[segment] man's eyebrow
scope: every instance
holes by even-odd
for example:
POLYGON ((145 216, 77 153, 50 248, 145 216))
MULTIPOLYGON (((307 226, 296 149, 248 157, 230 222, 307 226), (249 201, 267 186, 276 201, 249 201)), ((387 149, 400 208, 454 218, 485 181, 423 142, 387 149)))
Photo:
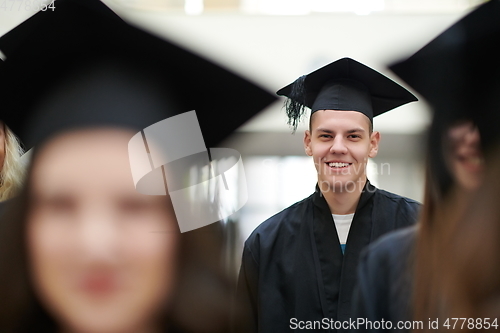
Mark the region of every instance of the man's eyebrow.
POLYGON ((365 132, 365 129, 361 128, 355 128, 353 129, 349 130, 346 132, 350 134, 351 133, 361 132, 365 132))
POLYGON ((329 129, 322 128, 318 128, 317 131, 322 132, 328 133, 331 134, 335 132, 329 129))
MULTIPOLYGON (((345 132, 349 134, 353 133, 362 132, 366 132, 365 129, 361 128, 354 128, 347 131, 345 132)), ((335 132, 329 129, 323 128, 318 128, 317 130, 318 132, 322 132, 331 134, 335 132)))

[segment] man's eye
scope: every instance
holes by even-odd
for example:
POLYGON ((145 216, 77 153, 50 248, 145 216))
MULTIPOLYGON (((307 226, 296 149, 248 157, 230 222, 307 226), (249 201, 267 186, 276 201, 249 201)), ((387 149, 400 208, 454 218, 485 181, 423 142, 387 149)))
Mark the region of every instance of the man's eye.
POLYGON ((331 138, 331 135, 325 134, 321 134, 320 137, 323 138, 331 138))
POLYGON ((361 136, 356 134, 352 134, 347 137, 357 139, 361 138, 361 136))

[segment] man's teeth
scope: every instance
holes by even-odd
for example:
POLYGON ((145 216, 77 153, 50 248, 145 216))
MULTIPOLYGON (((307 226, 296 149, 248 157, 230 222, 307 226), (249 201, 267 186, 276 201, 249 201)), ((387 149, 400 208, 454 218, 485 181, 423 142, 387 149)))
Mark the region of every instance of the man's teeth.
POLYGON ((328 163, 329 166, 332 167, 338 168, 345 167, 349 166, 349 163, 334 162, 332 163, 328 163))

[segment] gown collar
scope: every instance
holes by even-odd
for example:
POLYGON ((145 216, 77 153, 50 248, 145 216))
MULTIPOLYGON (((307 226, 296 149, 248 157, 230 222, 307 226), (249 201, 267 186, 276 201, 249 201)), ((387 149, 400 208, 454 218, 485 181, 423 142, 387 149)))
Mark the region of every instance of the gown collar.
MULTIPOLYGON (((376 191, 378 189, 369 182, 368 178, 364 186, 361 194, 360 199, 357 205, 356 211, 361 208, 363 208, 373 195, 376 191)), ((320 206, 321 210, 325 212, 325 206, 328 211, 330 211, 328 204, 319 188, 318 184, 316 184, 314 199, 315 205, 320 206)))

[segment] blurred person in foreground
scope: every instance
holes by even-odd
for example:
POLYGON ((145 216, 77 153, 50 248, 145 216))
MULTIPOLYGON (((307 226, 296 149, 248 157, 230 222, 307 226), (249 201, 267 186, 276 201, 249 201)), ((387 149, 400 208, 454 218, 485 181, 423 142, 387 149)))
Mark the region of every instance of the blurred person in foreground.
MULTIPOLYGON (((207 145, 216 145, 246 120, 273 101, 274 97, 251 83, 228 71, 181 48, 128 25, 98 1, 58 0, 54 12, 40 12, 11 33, 20 38, 1 69, 0 93, 5 104, 2 120, 18 129, 28 147, 36 146, 27 182, 19 197, 10 202, 0 225, 0 332, 225 332, 229 330, 230 290, 227 277, 222 272, 222 245, 220 224, 213 224, 190 232, 180 233, 171 197, 140 194, 134 186, 128 149, 131 138, 146 127, 164 120, 168 121, 195 109, 207 145), (241 98, 249 100, 234 113, 234 104, 224 104, 241 98), (20 86, 34 93, 19 100, 20 86), (222 116, 230 118, 222 126, 214 120, 222 116), (35 56, 39 62, 28 61, 35 56)), ((174 139, 162 144, 182 148, 185 142, 175 139, 195 134, 177 125, 174 139)), ((164 171, 168 174, 173 171, 166 165, 164 171)))
MULTIPOLYGON (((415 242, 423 236, 422 228, 429 227, 436 233, 437 224, 446 225, 445 221, 451 219, 453 215, 460 216, 483 179, 483 156, 480 144, 480 132, 472 121, 464 119, 454 120, 450 119, 440 126, 435 125, 437 121, 435 118, 431 136, 436 140, 430 140, 426 172, 425 197, 420 220, 417 225, 388 234, 367 248, 361 257, 358 274, 358 284, 353 296, 353 320, 362 319, 360 330, 375 331, 395 329, 397 331, 409 331, 407 327, 396 327, 399 321, 411 321, 414 297, 418 298, 414 289, 415 277, 424 272, 414 270, 416 252, 420 250, 415 242), (391 324, 380 325, 382 320, 391 324), (368 324, 363 321, 369 321, 376 324, 368 324)), ((434 257, 435 245, 430 245, 428 237, 421 240, 426 248, 418 253, 422 256, 429 250, 434 257)), ((426 255, 423 266, 432 264, 426 255)), ((431 273, 425 270, 426 277, 422 277, 425 281, 431 273)), ((423 328, 416 325, 417 330, 423 328)), ((423 323, 427 326, 428 319, 423 323)))
MULTIPOLYGON (((448 29, 411 57, 390 67, 391 69, 424 96, 434 109, 434 119, 429 133, 425 200, 421 219, 417 227, 395 232, 381 239, 366 250, 360 263, 358 280, 359 284, 355 296, 353 313, 355 317, 366 319, 371 322, 357 327, 364 331, 392 330, 389 326, 380 326, 382 318, 397 331, 448 329, 454 325, 452 317, 460 317, 454 308, 464 304, 456 304, 450 289, 449 275, 457 274, 458 270, 450 268, 451 257, 457 262, 456 233, 464 232, 459 224, 483 182, 489 180, 484 178, 484 167, 491 168, 491 149, 498 140, 498 112, 500 105, 498 90, 500 91, 497 41, 500 37, 500 1, 490 1, 475 10, 448 29)), ((477 283, 489 278, 488 270, 475 271, 470 267, 477 283)), ((473 228, 483 215, 479 214, 475 217, 469 216, 467 223, 473 228)), ((461 245, 469 249, 468 242, 461 238, 461 245)), ((482 261, 479 255, 475 260, 482 261)))
POLYGON ((300 78, 277 93, 288 97, 286 107, 291 125, 296 127, 307 107, 311 109, 310 125, 304 136, 304 146, 306 154, 312 157, 318 176, 316 190, 312 195, 277 214, 258 226, 245 243, 238 285, 238 295, 252 310, 253 322, 248 331, 257 332, 286 332, 297 329, 333 331, 337 328, 331 323, 347 321, 350 316, 352 293, 356 278, 356 269, 360 253, 365 246, 387 232, 416 223, 420 204, 415 201, 374 187, 367 178, 366 169, 368 159, 376 156, 379 148, 380 133, 373 130, 373 117, 415 100, 415 96, 398 84, 376 71, 350 58, 343 58, 300 78))
MULTIPOLYGON (((500 213, 498 201, 500 197, 500 145, 497 141, 496 147, 490 151, 491 157, 484 175, 485 180, 479 189, 464 213, 458 220, 455 228, 450 234, 450 240, 443 254, 443 263, 442 290, 443 298, 448 299, 446 311, 441 314, 441 319, 450 318, 466 318, 465 324, 462 328, 462 319, 457 324, 457 330, 470 332, 481 331, 485 329, 497 330, 499 326, 500 310, 500 264, 498 258, 500 239, 500 213)), ((452 327, 454 322, 449 323, 452 327)))
POLYGON ((12 131, 8 127, 8 126, 0 120, 0 202, 4 201, 11 198, 17 194, 23 184, 26 171, 26 167, 22 161, 21 158, 24 152, 19 141, 12 131))

